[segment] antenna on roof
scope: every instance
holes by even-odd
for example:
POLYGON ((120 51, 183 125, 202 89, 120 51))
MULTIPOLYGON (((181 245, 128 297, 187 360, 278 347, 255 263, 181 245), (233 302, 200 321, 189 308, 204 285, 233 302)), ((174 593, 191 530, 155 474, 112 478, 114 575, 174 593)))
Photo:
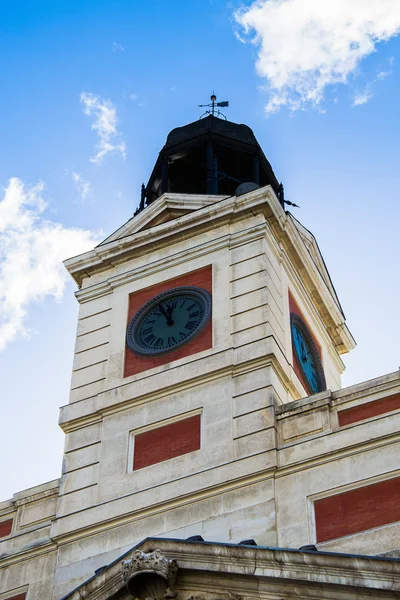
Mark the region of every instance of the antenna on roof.
POLYGON ((229 107, 229 101, 224 101, 216 102, 217 98, 214 91, 210 97, 211 103, 199 105, 197 106, 202 107, 206 107, 210 109, 205 111, 200 117, 200 119, 207 115, 218 116, 216 117, 222 116, 227 121, 227 117, 220 111, 214 109, 217 107, 229 107))

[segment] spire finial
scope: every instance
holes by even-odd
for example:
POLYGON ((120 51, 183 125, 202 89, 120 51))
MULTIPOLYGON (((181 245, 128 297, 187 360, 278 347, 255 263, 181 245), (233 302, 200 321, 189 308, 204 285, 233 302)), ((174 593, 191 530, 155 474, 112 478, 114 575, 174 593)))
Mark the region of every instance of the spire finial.
POLYGON ((218 116, 222 116, 226 121, 228 119, 227 118, 222 112, 217 109, 216 111, 214 107, 229 107, 229 101, 224 101, 216 102, 217 98, 217 97, 213 91, 212 95, 210 97, 211 103, 199 105, 199 107, 204 107, 211 108, 211 110, 206 110, 200 118, 204 117, 206 115, 210 115, 220 117, 218 116))

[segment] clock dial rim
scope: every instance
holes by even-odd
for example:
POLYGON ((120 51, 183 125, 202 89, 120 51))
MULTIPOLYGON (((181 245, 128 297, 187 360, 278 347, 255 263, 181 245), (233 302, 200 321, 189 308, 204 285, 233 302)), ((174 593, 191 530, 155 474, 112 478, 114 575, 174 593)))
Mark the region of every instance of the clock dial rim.
POLYGON ((299 315, 292 313, 290 316, 291 338, 293 351, 295 359, 300 371, 308 392, 312 395, 320 392, 326 390, 326 382, 321 358, 316 344, 305 322, 299 315), (314 364, 317 383, 317 389, 315 392, 312 388, 307 375, 303 367, 302 361, 298 354, 297 347, 294 338, 294 328, 297 328, 301 333, 308 347, 314 364))
POLYGON ((179 349, 186 344, 191 341, 202 331, 209 321, 211 316, 212 300, 211 294, 206 290, 202 288, 194 286, 179 286, 160 293, 153 297, 140 307, 128 323, 126 335, 126 342, 130 350, 135 354, 145 357, 160 356, 179 349), (141 325, 148 315, 160 302, 167 301, 174 297, 179 297, 185 295, 194 297, 202 302, 204 310, 203 316, 196 327, 185 339, 181 340, 172 347, 157 349, 143 347, 138 340, 138 333, 141 325))

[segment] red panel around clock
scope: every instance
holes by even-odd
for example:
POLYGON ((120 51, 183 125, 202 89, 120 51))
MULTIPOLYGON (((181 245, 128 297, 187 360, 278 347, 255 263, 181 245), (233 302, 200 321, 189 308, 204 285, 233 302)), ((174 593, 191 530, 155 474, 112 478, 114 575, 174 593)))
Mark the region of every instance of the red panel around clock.
POLYGON ((400 477, 390 479, 318 500, 314 503, 317 542, 322 542, 392 523, 400 520, 400 477))
MULTIPOLYGON (((295 357, 294 350, 292 350, 292 362, 294 370, 297 376, 301 382, 305 390, 312 394, 312 392, 303 377, 301 370, 298 365, 297 361, 295 357)), ((302 313, 299 307, 289 291, 289 308, 290 314, 294 314, 301 318, 306 324, 307 322, 302 313)), ((314 342, 319 356, 322 362, 322 356, 321 347, 317 340, 313 334, 310 328, 307 328, 314 342)))
MULTIPOLYGON (((144 371, 202 351, 212 347, 212 318, 201 332, 186 344, 170 352, 157 356, 140 356, 132 352, 126 344, 125 359, 124 377, 130 376, 144 371)), ((160 293, 176 287, 187 286, 193 286, 202 288, 212 294, 212 265, 161 283, 130 294, 127 324, 138 310, 149 300, 160 293)))

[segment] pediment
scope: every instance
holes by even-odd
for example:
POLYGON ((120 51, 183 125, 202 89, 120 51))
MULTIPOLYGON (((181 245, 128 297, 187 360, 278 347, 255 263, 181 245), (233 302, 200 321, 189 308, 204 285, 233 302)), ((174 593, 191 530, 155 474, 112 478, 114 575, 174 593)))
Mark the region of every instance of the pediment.
POLYGON ((313 234, 300 223, 290 212, 289 215, 301 238, 310 255, 311 259, 331 294, 336 301, 338 307, 343 314, 340 303, 328 271, 316 240, 313 234))
POLYGON ((226 197, 225 196, 184 194, 173 194, 167 193, 160 197, 138 214, 130 219, 121 227, 103 241, 99 246, 124 238, 128 236, 170 221, 214 203, 226 197))
POLYGON ((147 553, 135 548, 109 565, 96 570, 94 576, 66 596, 62 600, 106 600, 126 600, 135 598, 137 600, 174 600, 177 595, 174 588, 178 572, 178 567, 176 561, 168 558, 158 549, 147 553))

